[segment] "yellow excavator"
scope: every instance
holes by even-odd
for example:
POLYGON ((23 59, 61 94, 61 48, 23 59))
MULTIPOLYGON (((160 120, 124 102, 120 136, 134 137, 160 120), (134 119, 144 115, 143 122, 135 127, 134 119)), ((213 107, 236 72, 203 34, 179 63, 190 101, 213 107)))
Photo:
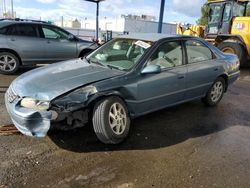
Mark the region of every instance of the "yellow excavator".
POLYGON ((238 55, 241 63, 241 67, 250 64, 248 61, 250 58, 250 17, 246 17, 248 2, 248 0, 208 0, 207 4, 208 8, 208 25, 206 26, 195 25, 191 26, 177 24, 177 34, 190 35, 194 36, 201 37, 217 46, 220 50, 226 53, 232 53, 238 55))

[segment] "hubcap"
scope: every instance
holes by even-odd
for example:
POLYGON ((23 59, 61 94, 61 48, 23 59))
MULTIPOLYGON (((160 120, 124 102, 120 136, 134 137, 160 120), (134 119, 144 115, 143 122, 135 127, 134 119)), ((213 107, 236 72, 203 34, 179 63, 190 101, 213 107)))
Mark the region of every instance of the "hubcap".
POLYGON ((7 72, 13 71, 16 67, 16 61, 12 56, 8 55, 3 55, 1 56, 0 57, 0 70, 7 72))
POLYGON ((114 103, 111 107, 109 113, 109 123, 112 130, 116 135, 122 135, 125 130, 127 122, 127 117, 126 112, 123 106, 119 103, 114 103))
POLYGON ((213 86, 211 93, 211 98, 212 102, 215 102, 216 103, 221 97, 223 93, 223 85, 221 81, 217 81, 213 86))

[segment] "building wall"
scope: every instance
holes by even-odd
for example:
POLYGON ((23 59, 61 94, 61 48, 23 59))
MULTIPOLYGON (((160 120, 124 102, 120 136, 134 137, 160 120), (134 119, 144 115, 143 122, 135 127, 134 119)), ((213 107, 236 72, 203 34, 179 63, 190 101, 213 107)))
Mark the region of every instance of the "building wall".
POLYGON ((60 27, 75 28, 81 28, 81 23, 77 20, 71 21, 67 20, 63 20, 63 22, 61 19, 60 21, 56 21, 54 24, 60 27))
MULTIPOLYGON (((115 17, 117 18, 107 19, 100 19, 99 22, 99 28, 102 30, 110 30, 115 31, 122 32, 124 31, 125 19, 120 17, 115 17)), ((83 20, 81 23, 83 29, 96 29, 96 20, 83 20)))
MULTIPOLYGON (((109 30, 120 32, 128 31, 129 32, 137 32, 156 33, 158 30, 158 22, 147 20, 143 20, 133 19, 126 17, 116 17, 118 18, 110 19, 100 19, 99 22, 99 28, 104 31, 109 30)), ((172 34, 176 34, 176 24, 164 23, 162 29, 163 33, 172 34)), ((85 20, 81 22, 81 24, 83 29, 93 29, 93 31, 96 27, 96 20, 85 20)))
MULTIPOLYGON (((139 20, 129 19, 126 18, 125 23, 125 27, 124 31, 127 31, 135 33, 137 32, 150 33, 157 33, 158 29, 158 22, 150 21, 139 20)), ((164 23, 163 24, 162 29, 162 33, 171 34, 176 34, 176 24, 164 23)))

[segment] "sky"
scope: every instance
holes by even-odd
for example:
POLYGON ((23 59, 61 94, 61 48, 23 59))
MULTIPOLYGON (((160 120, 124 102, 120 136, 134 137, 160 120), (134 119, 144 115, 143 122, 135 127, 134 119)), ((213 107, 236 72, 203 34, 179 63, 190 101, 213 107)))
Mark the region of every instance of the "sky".
MULTIPOLYGON (((48 20, 53 21, 60 20, 62 15, 66 19, 72 20, 77 18, 78 19, 91 19, 95 18, 96 7, 95 3, 87 2, 83 0, 13 0, 14 4, 14 10, 18 18, 40 19, 48 21, 48 20)), ((100 19, 105 17, 109 18, 121 15, 122 14, 133 14, 142 15, 140 14, 152 15, 156 17, 156 20, 158 20, 160 7, 160 0, 106 0, 100 3, 100 19)), ((166 0, 165 7, 164 18, 164 22, 183 22, 193 24, 195 24, 201 13, 200 12, 201 7, 207 0, 166 0)), ((6 0, 6 9, 10 11, 10 0, 6 0)), ((1 1, 1 12, 3 9, 3 1, 1 1)))

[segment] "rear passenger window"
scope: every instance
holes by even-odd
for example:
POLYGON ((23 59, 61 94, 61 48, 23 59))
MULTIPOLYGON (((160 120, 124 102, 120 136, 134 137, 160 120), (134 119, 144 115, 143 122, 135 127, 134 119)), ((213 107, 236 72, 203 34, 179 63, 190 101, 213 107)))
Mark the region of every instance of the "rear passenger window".
POLYGON ((31 37, 37 37, 36 26, 31 24, 16 24, 18 25, 13 25, 10 30, 9 34, 12 35, 22 36, 31 37))
POLYGON ((189 40, 190 41, 186 41, 186 46, 188 59, 188 63, 194 63, 198 62, 205 61, 213 59, 213 55, 210 49, 200 42, 199 41, 189 40))
POLYGON ((166 68, 170 68, 182 65, 182 49, 181 42, 179 41, 173 41, 169 42, 166 42, 160 45, 156 51, 149 60, 148 65, 159 65, 162 69, 166 68))

